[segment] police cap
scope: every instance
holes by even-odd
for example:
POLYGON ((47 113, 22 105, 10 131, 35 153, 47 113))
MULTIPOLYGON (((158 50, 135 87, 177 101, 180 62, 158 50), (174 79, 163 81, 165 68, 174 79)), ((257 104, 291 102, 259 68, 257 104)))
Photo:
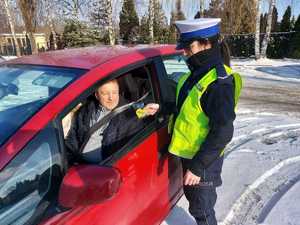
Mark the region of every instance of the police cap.
POLYGON ((187 46, 192 42, 195 40, 203 39, 207 39, 211 37, 215 36, 220 33, 220 25, 221 19, 219 18, 198 18, 200 19, 186 20, 177 21, 176 20, 175 25, 178 30, 180 34, 180 37, 177 43, 176 49, 182 49, 187 46))

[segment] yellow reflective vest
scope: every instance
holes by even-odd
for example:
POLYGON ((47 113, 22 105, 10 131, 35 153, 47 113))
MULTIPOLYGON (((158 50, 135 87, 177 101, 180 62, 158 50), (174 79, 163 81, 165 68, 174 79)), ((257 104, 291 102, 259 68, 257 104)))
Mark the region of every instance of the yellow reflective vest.
MULTIPOLYGON (((169 127, 169 133, 172 129, 172 137, 171 142, 169 146, 169 152, 173 154, 183 158, 192 159, 197 152, 201 149, 201 146, 209 132, 209 119, 203 111, 200 102, 201 97, 211 83, 217 79, 217 73, 216 69, 212 69, 204 76, 194 86, 190 91, 189 94, 184 101, 176 119, 174 125, 174 115, 170 116, 169 127)), ((241 77, 238 73, 233 73, 231 69, 224 65, 226 71, 228 75, 232 75, 234 79, 235 89, 235 105, 236 107, 239 98, 242 86, 242 82, 241 77)), ((179 92, 182 87, 184 83, 191 74, 190 72, 183 75, 180 79, 177 86, 176 97, 176 104, 177 104, 179 92)))

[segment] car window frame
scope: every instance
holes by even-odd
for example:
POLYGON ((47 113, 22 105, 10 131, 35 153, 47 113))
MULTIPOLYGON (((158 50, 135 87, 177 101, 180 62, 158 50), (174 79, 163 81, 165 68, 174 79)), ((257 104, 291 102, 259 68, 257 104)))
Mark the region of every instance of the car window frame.
POLYGON ((177 84, 174 80, 168 78, 167 72, 164 63, 164 59, 166 59, 170 57, 183 56, 183 53, 179 52, 174 53, 165 55, 161 55, 161 56, 156 58, 155 61, 156 70, 157 72, 158 86, 160 93, 160 98, 163 106, 167 106, 166 107, 162 107, 161 111, 161 115, 162 113, 164 118, 163 117, 165 123, 168 123, 168 117, 173 113, 169 111, 169 105, 172 104, 176 104, 176 90, 175 88, 173 95, 174 93, 173 99, 170 95, 171 88, 163 88, 163 86, 167 84, 167 80, 170 80, 175 82, 177 88, 177 84))
MULTIPOLYGON (((55 121, 58 131, 60 146, 63 152, 64 158, 66 162, 66 148, 64 144, 64 134, 62 124, 62 119, 75 107, 80 103, 85 101, 90 95, 92 95, 96 88, 102 84, 110 80, 116 79, 129 72, 135 69, 145 66, 149 66, 151 67, 148 75, 153 96, 154 102, 159 102, 159 93, 157 93, 158 88, 155 88, 154 85, 158 85, 153 78, 154 76, 151 72, 157 73, 155 63, 157 56, 149 58, 143 60, 126 66, 111 73, 103 78, 99 78, 99 80, 92 85, 87 88, 80 94, 57 115, 55 121)), ((155 114, 155 118, 145 127, 140 131, 127 143, 111 156, 101 162, 99 165, 107 166, 111 166, 129 152, 140 143, 144 141, 147 137, 157 129, 157 117, 155 114)))
MULTIPOLYGON (((30 220, 26 221, 26 225, 29 221, 40 224, 44 219, 59 213, 56 208, 57 204, 59 189, 60 184, 66 172, 64 165, 64 158, 60 147, 60 143, 58 138, 58 134, 55 122, 52 119, 45 127, 35 134, 33 138, 29 141, 26 144, 5 166, 0 172, 4 171, 8 166, 10 166, 14 159, 26 151, 30 151, 32 149, 27 149, 32 145, 36 145, 34 143, 47 134, 47 138, 44 142, 50 143, 50 140, 53 142, 50 145, 50 153, 53 159, 57 153, 60 157, 59 163, 52 164, 51 167, 55 165, 59 165, 60 175, 60 180, 56 183, 53 182, 54 179, 57 179, 57 177, 54 177, 53 170, 52 171, 47 192, 43 198, 41 198, 40 202, 47 195, 52 192, 54 187, 57 192, 55 197, 52 197, 48 207, 37 215, 35 215, 39 209, 36 209, 30 218, 30 220), (53 145, 57 147, 57 149, 52 149, 53 145), (53 136, 49 140, 49 135, 53 136), (52 185, 57 185, 56 188, 52 185)), ((33 152, 37 150, 34 148, 33 152)))

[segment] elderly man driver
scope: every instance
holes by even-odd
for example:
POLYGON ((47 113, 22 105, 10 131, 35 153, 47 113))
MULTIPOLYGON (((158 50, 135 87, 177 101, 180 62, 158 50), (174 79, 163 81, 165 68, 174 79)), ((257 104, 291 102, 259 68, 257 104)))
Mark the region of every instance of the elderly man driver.
POLYGON ((110 113, 115 108, 126 104, 125 100, 119 95, 119 86, 117 80, 111 80, 99 87, 95 92, 95 98, 87 101, 76 113, 72 121, 71 127, 67 135, 65 143, 68 151, 71 156, 71 161, 94 163, 98 163, 112 154, 122 146, 138 131, 144 127, 144 121, 142 118, 152 115, 154 115, 157 111, 160 105, 152 103, 148 104, 143 108, 136 111, 132 108, 113 116, 111 120, 107 122, 98 129, 88 138, 90 129, 106 115, 110 113), (86 145, 82 146, 87 139, 86 145))

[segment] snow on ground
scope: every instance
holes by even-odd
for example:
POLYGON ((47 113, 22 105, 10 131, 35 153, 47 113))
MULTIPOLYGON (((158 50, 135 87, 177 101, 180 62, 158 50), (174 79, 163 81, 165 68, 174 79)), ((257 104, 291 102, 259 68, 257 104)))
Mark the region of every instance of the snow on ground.
POLYGON ((16 56, 2 56, 5 60, 9 60, 17 58, 16 56))
MULTIPOLYGON (((300 209, 299 205, 300 197, 300 152, 300 118, 294 114, 283 113, 280 108, 270 111, 262 104, 257 107, 249 107, 246 98, 242 100, 237 112, 234 137, 231 143, 227 146, 222 176, 223 184, 218 190, 218 200, 215 208, 218 221, 220 225, 249 225, 253 224, 268 225, 300 225, 300 209)), ((253 79, 257 82, 277 82, 284 86, 286 82, 300 82, 300 61, 286 59, 284 60, 261 60, 257 62, 253 60, 233 60, 233 68, 242 74, 245 82, 253 79)), ((161 225, 197 225, 188 212, 188 204, 184 196, 183 196, 167 218, 161 225)), ((296 105, 296 109, 300 112, 300 107, 296 105)), ((269 93, 270 97, 275 94, 269 93)))
POLYGON ((300 82, 300 60, 294 59, 261 59, 257 61, 253 59, 232 59, 232 66, 234 70, 243 74, 244 76, 253 77, 260 79, 264 79, 275 80, 300 82))

